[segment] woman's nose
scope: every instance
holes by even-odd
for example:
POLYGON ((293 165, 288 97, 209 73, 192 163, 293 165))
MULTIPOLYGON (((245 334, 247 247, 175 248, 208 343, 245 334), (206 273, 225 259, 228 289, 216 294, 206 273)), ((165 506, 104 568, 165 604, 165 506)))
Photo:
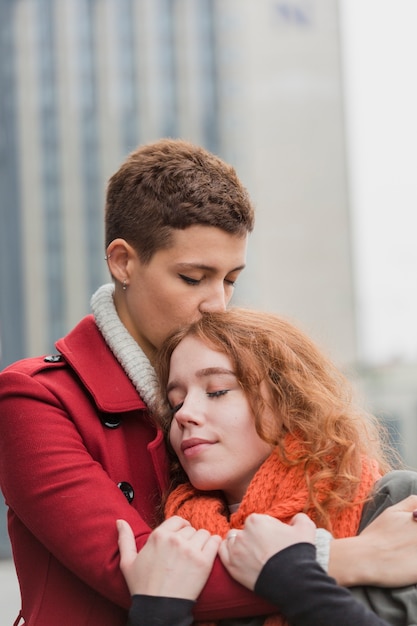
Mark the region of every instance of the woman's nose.
POLYGON ((198 403, 194 402, 190 399, 185 399, 179 406, 175 412, 174 417, 178 424, 183 427, 189 424, 199 424, 202 422, 202 418, 201 411, 198 407, 198 403))
POLYGON ((213 287, 202 301, 199 308, 201 312, 208 312, 206 313, 221 311, 225 310, 229 299, 226 295, 223 283, 222 282, 221 286, 217 286, 213 287))

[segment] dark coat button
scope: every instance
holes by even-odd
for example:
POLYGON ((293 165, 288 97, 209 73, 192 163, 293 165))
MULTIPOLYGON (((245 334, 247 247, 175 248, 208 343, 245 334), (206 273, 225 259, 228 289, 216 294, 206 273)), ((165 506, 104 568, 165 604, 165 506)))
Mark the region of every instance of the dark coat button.
POLYGON ((132 486, 127 482, 119 482, 117 486, 122 492, 130 504, 133 501, 134 497, 134 490, 132 486))
POLYGON ((50 355, 45 357, 44 360, 44 362, 51 363, 56 363, 61 361, 62 359, 62 355, 60 354, 53 354, 55 355, 50 355))
POLYGON ((118 428, 121 424, 121 420, 118 416, 112 415, 106 415, 101 417, 101 420, 104 426, 108 428, 113 429, 118 428))

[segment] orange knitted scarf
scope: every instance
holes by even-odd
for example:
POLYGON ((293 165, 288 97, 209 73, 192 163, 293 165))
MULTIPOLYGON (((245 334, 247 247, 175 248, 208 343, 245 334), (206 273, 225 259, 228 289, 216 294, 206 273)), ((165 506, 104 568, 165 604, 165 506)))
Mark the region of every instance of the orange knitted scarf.
MULTIPOLYGON (((293 466, 285 465, 274 451, 266 460, 254 476, 237 511, 229 515, 227 504, 222 497, 221 492, 204 492, 194 489, 190 483, 180 484, 168 497, 165 508, 165 517, 178 515, 188 520, 195 529, 205 528, 213 534, 218 534, 224 538, 231 528, 243 529, 246 517, 252 513, 264 513, 288 523, 297 512, 305 512, 317 523, 317 511, 313 508, 305 509, 308 499, 308 488, 306 474, 301 464, 293 466)), ((335 537, 355 536, 358 529, 364 501, 370 493, 375 482, 380 476, 376 463, 364 458, 362 465, 362 474, 353 505, 336 511, 331 516, 331 531, 335 537)), ((287 437, 285 448, 290 458, 295 458, 300 450, 300 444, 295 438, 287 437)), ((331 487, 329 483, 322 481, 316 487, 316 492, 320 501, 324 501, 331 487)), ((279 614, 266 617, 265 626, 283 626, 286 622, 279 614)))

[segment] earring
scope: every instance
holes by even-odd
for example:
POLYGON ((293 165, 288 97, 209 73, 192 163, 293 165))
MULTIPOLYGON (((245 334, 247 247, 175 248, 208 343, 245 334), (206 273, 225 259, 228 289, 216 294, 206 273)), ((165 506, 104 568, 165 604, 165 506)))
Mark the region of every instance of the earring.
POLYGON ((127 287, 127 280, 126 277, 123 281, 122 286, 123 291, 126 291, 127 287))

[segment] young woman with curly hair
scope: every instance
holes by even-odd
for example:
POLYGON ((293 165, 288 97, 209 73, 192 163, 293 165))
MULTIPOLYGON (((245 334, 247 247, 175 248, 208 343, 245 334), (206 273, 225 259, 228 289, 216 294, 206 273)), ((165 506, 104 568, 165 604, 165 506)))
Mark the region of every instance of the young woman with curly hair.
MULTIPOLYGON (((171 449, 171 489, 165 503, 165 517, 190 539, 202 544, 212 558, 214 547, 213 535, 224 539, 218 552, 228 571, 239 581, 279 606, 280 613, 252 619, 250 625, 285 624, 282 612, 295 624, 316 624, 315 612, 305 611, 307 622, 294 619, 293 609, 304 606, 300 594, 311 597, 311 590, 298 587, 298 602, 286 606, 269 574, 266 587, 257 585, 260 566, 251 573, 251 557, 242 556, 244 545, 249 553, 257 544, 254 524, 260 531, 271 532, 277 521, 298 528, 307 522, 316 528, 314 543, 330 532, 336 539, 354 537, 370 516, 365 507, 375 508, 374 485, 386 473, 392 482, 410 481, 408 474, 389 474, 392 451, 386 444, 384 433, 377 419, 365 411, 354 401, 351 386, 341 372, 304 333, 283 318, 263 312, 235 308, 224 312, 205 314, 197 321, 177 331, 164 342, 155 364, 164 400, 162 426, 171 449)), ((324 598, 342 597, 341 605, 329 602, 331 620, 346 624, 406 624, 405 619, 416 615, 417 595, 414 588, 405 590, 404 608, 393 614, 391 607, 401 601, 401 592, 385 590, 383 600, 377 601, 364 590, 359 591, 370 606, 389 620, 384 622, 356 602, 346 589, 338 588, 332 580, 324 598)), ((311 561, 311 553, 306 562, 329 584, 325 572, 311 561)), ((226 620, 215 623, 228 625, 248 622, 226 620)), ((122 568, 126 564, 122 550, 122 568)), ((261 566, 269 560, 261 557, 261 566)), ((320 623, 327 623, 321 614, 320 623)))

